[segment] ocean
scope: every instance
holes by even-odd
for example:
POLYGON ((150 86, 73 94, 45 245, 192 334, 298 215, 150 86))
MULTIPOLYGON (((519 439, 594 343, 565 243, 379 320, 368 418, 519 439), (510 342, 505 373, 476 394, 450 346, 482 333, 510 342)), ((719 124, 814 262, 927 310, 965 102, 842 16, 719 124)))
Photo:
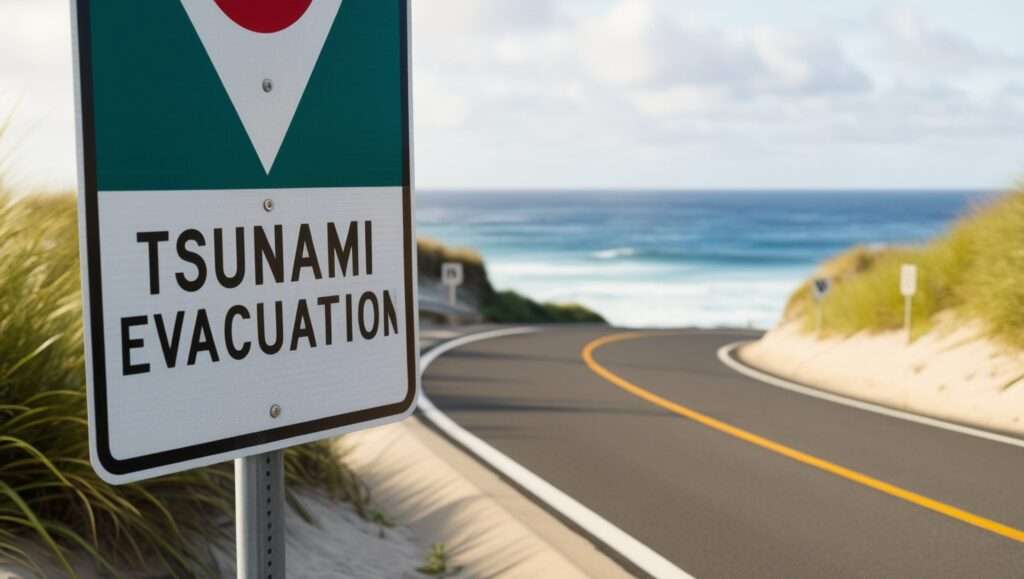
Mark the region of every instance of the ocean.
POLYGON ((492 283, 499 289, 513 289, 540 301, 579 302, 602 314, 613 324, 629 327, 734 326, 769 328, 779 320, 788 296, 822 261, 855 244, 873 245, 919 243, 942 232, 950 222, 993 195, 983 191, 850 191, 568 192, 420 191, 417 196, 417 234, 451 245, 471 247, 483 254, 492 283))

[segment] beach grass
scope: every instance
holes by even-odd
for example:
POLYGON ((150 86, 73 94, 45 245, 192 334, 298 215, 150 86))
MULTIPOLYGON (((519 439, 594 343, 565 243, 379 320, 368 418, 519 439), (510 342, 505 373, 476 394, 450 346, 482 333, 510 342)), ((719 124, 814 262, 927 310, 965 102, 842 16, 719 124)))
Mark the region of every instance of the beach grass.
POLYGON ((575 304, 539 303, 514 291, 506 290, 493 293, 483 304, 481 312, 488 321, 499 323, 531 323, 538 324, 561 323, 607 323, 603 317, 583 306, 575 304))
MULTIPOLYGON (((100 480, 89 463, 81 299, 79 281, 76 202, 72 195, 27 196, 16 201, 0 189, 0 561, 11 561, 38 570, 43 565, 60 567, 68 576, 76 576, 72 554, 84 555, 112 576, 124 569, 149 569, 173 576, 216 576, 209 549, 223 547, 232 533, 233 501, 233 474, 229 464, 186 472, 114 488, 100 480)), ((351 501, 362 515, 368 513, 369 493, 356 476, 346 468, 328 442, 290 449, 286 454, 286 474, 291 488, 310 485, 337 499, 351 501)), ((301 509, 293 494, 289 502, 301 509)))
POLYGON ((417 240, 418 253, 431 263, 436 262, 439 268, 440 264, 446 262, 460 262, 467 266, 482 266, 483 260, 480 254, 476 251, 468 248, 454 247, 446 245, 436 240, 429 238, 420 237, 417 240))
MULTIPOLYGON (((932 330, 943 313, 981 322, 992 336, 1012 345, 1024 347, 1024 192, 1022 185, 987 203, 973 208, 941 235, 922 245, 878 248, 854 247, 821 265, 816 275, 832 279, 833 287, 822 303, 825 335, 849 335, 862 331, 877 332, 903 328, 904 299, 899 290, 900 267, 905 263, 918 266, 918 287, 912 303, 914 337, 932 330)), ((811 289, 812 280, 807 280, 792 295, 786 308, 785 321, 799 321, 808 332, 816 328, 816 307, 811 289)))

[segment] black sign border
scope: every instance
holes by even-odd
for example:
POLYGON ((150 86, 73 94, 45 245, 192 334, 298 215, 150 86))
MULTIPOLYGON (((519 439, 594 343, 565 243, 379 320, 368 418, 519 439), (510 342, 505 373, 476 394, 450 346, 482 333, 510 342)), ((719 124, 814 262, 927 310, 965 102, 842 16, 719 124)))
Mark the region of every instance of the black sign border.
POLYGON ((402 98, 403 158, 403 206, 407 376, 408 391, 404 399, 396 403, 291 425, 121 460, 114 457, 110 449, 103 314, 103 299, 101 271, 93 98, 90 0, 76 0, 78 68, 81 160, 84 179, 85 239, 89 301, 92 371, 93 414, 90 427, 95 428, 96 455, 105 470, 114 475, 123 476, 317 433, 403 414, 410 409, 416 399, 418 350, 416 342, 416 309, 414 299, 413 264, 412 181, 409 68, 409 0, 398 0, 400 12, 400 66, 402 98))

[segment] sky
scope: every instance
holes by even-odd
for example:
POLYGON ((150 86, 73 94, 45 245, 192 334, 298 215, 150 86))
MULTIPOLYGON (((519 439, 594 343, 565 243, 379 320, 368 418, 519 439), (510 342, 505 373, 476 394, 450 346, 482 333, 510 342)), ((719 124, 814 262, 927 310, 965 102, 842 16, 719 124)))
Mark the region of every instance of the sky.
MULTIPOLYGON (((1009 0, 878 2, 843 0, 813 3, 791 0, 412 0, 416 185, 422 189, 516 189, 1001 188, 1024 178, 1024 34, 1024 3, 1009 0)), ((4 178, 22 188, 72 188, 76 180, 73 93, 68 0, 0 0, 0 116, 11 124, 0 145, 4 178)))

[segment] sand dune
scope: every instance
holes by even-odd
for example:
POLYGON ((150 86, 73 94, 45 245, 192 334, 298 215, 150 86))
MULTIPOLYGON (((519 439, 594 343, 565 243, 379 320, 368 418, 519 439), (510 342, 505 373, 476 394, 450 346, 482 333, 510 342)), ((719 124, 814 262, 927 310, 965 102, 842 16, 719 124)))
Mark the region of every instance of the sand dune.
POLYGON ((819 339, 799 331, 794 324, 786 324, 770 332, 761 340, 743 348, 739 354, 744 361, 768 372, 849 396, 915 412, 994 430, 1024 434, 1024 354, 986 338, 979 325, 959 323, 950 319, 933 332, 907 345, 904 332, 862 333, 846 338, 819 339))

